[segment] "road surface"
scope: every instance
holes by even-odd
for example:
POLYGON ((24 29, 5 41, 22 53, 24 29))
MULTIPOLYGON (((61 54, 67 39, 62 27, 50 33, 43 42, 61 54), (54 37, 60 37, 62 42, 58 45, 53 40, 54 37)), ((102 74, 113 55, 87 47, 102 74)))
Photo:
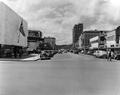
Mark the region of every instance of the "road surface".
POLYGON ((107 60, 103 59, 94 58, 93 56, 85 55, 77 55, 69 53, 65 53, 67 54, 57 54, 53 59, 49 60, 41 60, 33 62, 0 62, 0 95, 120 95, 120 63, 119 61, 107 62, 107 60))

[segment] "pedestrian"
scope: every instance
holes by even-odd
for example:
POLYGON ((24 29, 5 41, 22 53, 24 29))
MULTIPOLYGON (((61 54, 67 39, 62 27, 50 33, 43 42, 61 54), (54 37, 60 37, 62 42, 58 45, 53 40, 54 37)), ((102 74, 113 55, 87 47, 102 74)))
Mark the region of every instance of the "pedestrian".
POLYGON ((108 52, 108 58, 107 59, 108 61, 112 61, 112 51, 110 49, 108 52))
POLYGON ((117 51, 115 51, 114 54, 114 59, 118 58, 117 57, 117 51))

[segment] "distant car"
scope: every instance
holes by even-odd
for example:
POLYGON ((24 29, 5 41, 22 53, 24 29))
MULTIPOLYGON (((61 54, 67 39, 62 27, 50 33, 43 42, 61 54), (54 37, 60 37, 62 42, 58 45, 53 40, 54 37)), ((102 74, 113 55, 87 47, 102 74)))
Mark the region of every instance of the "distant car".
POLYGON ((49 57, 53 57, 55 54, 55 52, 51 51, 47 54, 49 57))
POLYGON ((40 55, 40 59, 43 60, 48 60, 52 58, 50 57, 48 52, 43 51, 40 55))
POLYGON ((40 55, 40 59, 43 60, 50 60, 51 58, 51 57, 43 55, 40 55))
POLYGON ((74 50, 74 54, 79 54, 79 50, 74 50))
POLYGON ((81 53, 83 54, 84 52, 82 49, 81 53))
POLYGON ((98 50, 94 52, 93 55, 98 58, 107 58, 107 52, 106 51, 98 50))
POLYGON ((93 55, 94 52, 92 51, 88 51, 87 54, 89 55, 93 55))
POLYGON ((99 51, 98 50, 94 52, 93 55, 96 56, 98 55, 99 51))

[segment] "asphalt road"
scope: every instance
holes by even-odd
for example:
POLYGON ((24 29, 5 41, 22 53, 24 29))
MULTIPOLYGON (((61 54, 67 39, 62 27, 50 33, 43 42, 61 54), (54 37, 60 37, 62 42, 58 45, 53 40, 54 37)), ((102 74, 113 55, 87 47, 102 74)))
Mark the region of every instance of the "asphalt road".
POLYGON ((41 60, 33 62, 0 62, 0 95, 120 95, 120 62, 118 61, 109 62, 104 59, 100 59, 87 55, 77 55, 69 53, 65 54, 57 54, 52 60, 42 61, 41 60))

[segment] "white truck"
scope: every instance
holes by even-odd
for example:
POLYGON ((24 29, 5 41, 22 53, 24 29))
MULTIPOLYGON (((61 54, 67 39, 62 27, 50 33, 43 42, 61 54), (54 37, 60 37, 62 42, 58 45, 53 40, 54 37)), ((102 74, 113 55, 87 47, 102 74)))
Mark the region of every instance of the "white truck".
POLYGON ((18 50, 18 52, 20 48, 21 50, 23 47, 27 47, 27 39, 28 35, 27 26, 27 22, 15 12, 10 8, 6 5, 4 3, 0 2, 0 53, 4 54, 2 53, 6 54, 6 52, 9 54, 14 52, 18 50))

